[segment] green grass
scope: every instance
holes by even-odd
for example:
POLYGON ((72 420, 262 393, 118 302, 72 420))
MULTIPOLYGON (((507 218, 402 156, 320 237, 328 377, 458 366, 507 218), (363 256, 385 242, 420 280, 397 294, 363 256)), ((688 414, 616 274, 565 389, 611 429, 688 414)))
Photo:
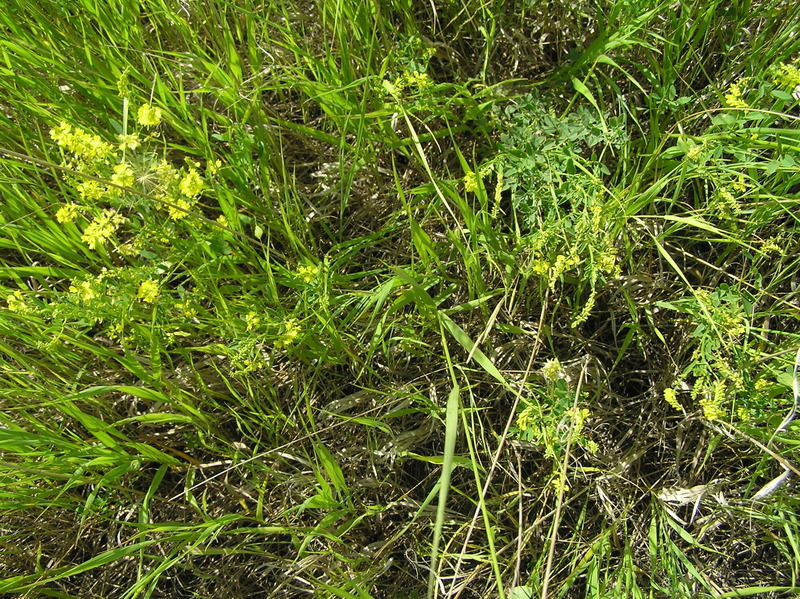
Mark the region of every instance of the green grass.
POLYGON ((117 597, 558 598, 795 596, 800 588, 797 445, 800 243, 800 8, 780 1, 585 2, 341 2, 119 0, 113 3, 12 0, 0 15, 0 407, 0 593, 61 598, 117 597))

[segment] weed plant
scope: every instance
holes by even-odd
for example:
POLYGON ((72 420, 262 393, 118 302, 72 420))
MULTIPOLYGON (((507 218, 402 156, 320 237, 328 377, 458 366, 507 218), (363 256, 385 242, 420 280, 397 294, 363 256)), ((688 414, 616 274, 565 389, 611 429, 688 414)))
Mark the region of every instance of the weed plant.
POLYGON ((8 0, 0 16, 0 346, 0 593, 30 597, 247 597, 428 598, 789 597, 800 592, 797 402, 800 361, 800 7, 784 0, 740 1, 409 2, 92 0, 8 0))

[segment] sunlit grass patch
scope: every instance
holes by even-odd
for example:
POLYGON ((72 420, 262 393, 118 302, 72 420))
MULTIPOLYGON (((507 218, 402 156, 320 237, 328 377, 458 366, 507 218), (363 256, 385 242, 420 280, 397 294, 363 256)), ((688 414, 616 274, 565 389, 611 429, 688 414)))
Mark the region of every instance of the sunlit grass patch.
POLYGON ((729 3, 475 3, 119 2, 108 6, 15 0, 3 14, 0 110, 0 306, 0 592, 65 597, 534 597, 791 596, 798 589, 797 448, 799 96, 798 9, 781 2, 729 3))

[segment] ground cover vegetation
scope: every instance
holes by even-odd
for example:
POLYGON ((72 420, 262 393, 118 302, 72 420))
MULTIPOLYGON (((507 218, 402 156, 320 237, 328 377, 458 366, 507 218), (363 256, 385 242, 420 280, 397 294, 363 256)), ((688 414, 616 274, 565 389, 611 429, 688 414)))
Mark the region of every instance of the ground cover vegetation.
POLYGON ((172 597, 507 598, 796 596, 800 585, 796 403, 800 338, 800 4, 781 0, 359 1, 8 0, 0 14, 0 346, 0 592, 31 597, 172 597))

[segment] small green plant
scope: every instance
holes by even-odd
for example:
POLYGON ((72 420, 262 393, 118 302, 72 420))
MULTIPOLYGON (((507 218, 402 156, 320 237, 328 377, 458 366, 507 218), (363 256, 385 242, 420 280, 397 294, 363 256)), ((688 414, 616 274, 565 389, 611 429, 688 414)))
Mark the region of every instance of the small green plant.
MULTIPOLYGON (((545 386, 531 388, 530 393, 520 404, 512 432, 521 440, 533 443, 543 449, 545 455, 557 461, 561 458, 571 430, 572 440, 594 454, 598 449, 596 442, 586 436, 586 426, 591 416, 590 410, 584 407, 575 407, 575 383, 556 357, 545 363, 540 372, 545 386)), ((578 405, 585 405, 585 396, 578 405)))

